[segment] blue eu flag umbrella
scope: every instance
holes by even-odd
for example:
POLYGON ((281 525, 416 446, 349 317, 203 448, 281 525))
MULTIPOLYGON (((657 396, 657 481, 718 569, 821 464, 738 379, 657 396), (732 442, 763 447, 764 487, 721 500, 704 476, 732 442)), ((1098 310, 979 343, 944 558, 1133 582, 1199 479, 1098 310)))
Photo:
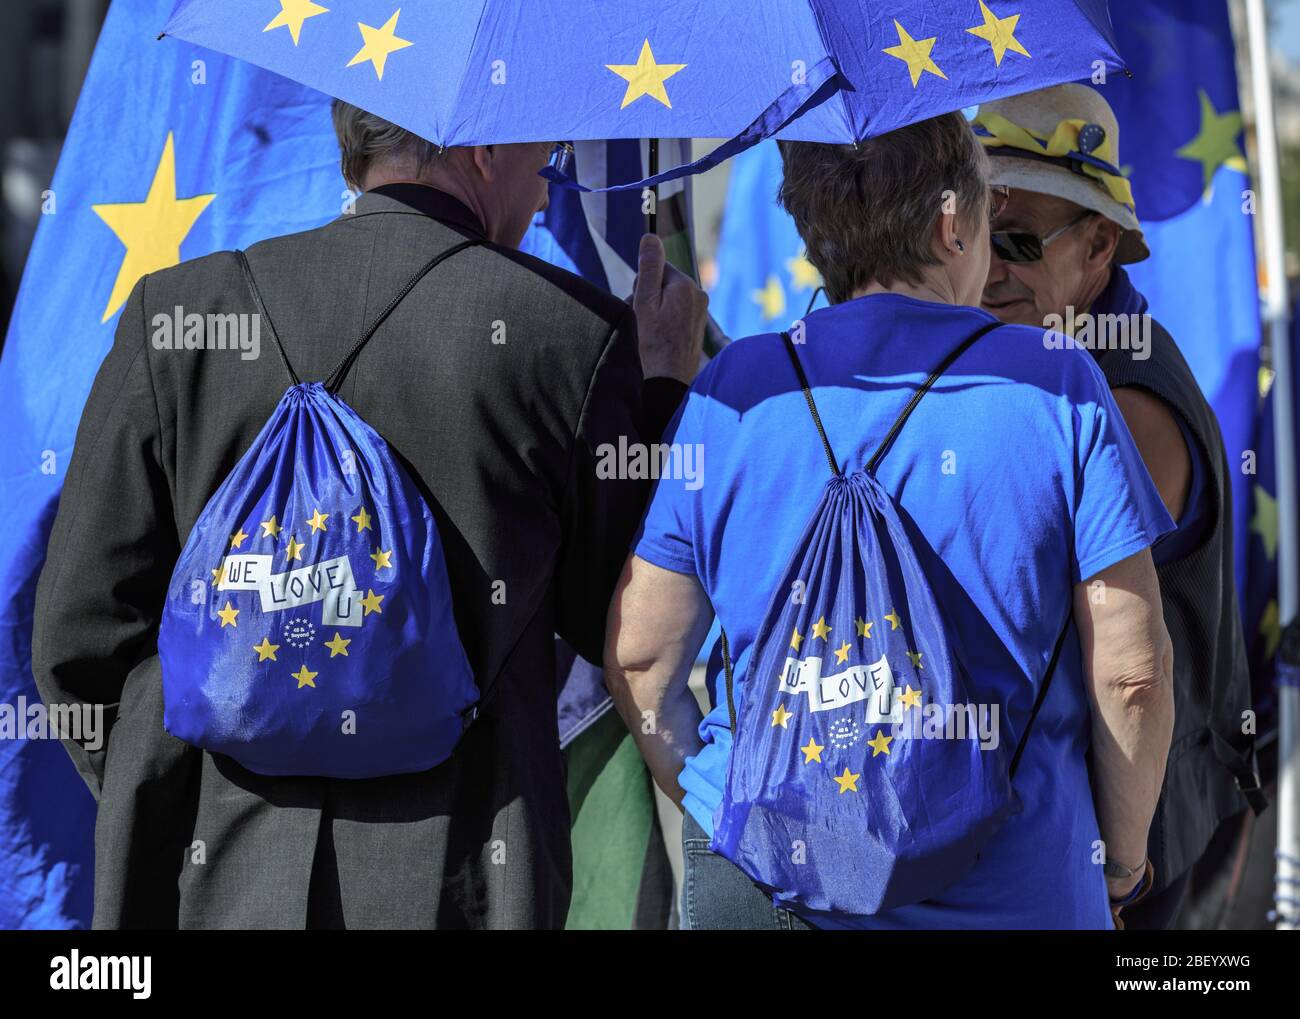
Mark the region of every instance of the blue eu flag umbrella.
POLYGON ((43 211, 0 360, 0 506, 8 534, 0 554, 0 928, 88 926, 90 918, 95 804, 63 749, 42 724, 29 661, 34 590, 80 414, 128 293, 141 275, 219 249, 246 246, 264 237, 312 228, 335 217, 346 200, 325 98, 281 77, 188 45, 160 46, 153 38, 171 0, 116 0, 108 13, 43 211))
POLYGON ((803 140, 849 142, 986 100, 1051 85, 1120 65, 1104 0, 1038 0, 1033 4, 957 0, 683 0, 666 6, 661 0, 458 0, 457 4, 399 4, 397 0, 356 0, 323 4, 300 0, 180 0, 164 33, 246 59, 384 117, 437 144, 450 146, 550 140, 715 137, 734 139, 697 170, 779 131, 803 140))

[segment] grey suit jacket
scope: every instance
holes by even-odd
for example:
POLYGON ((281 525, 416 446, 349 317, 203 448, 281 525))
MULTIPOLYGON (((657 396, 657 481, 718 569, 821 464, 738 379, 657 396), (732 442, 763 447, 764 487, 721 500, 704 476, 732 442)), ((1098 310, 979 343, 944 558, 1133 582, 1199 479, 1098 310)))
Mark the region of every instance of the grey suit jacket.
MULTIPOLYGON (((596 447, 641 434, 641 377, 633 317, 625 304, 572 275, 512 250, 485 244, 451 256, 415 288, 362 351, 339 394, 386 439, 429 498, 444 542, 460 632, 480 687, 491 686, 484 710, 450 760, 428 772, 368 781, 264 777, 180 742, 164 731, 156 634, 165 591, 180 548, 206 502, 253 440, 289 383, 266 329, 256 361, 229 350, 159 350, 151 341, 155 315, 255 311, 234 255, 225 251, 144 277, 133 290, 85 409, 38 590, 33 653, 35 679, 47 702, 103 704, 112 723, 106 747, 95 753, 70 740, 65 744, 98 800, 94 920, 96 927, 546 927, 563 925, 570 893, 569 813, 557 733, 553 633, 593 661, 601 658, 606 607, 648 494, 646 481, 597 479, 596 447)), ((395 185, 361 196, 354 211, 317 230, 266 241, 249 249, 248 260, 292 364, 303 380, 321 379, 414 272, 434 254, 482 230, 470 211, 448 195, 414 185, 395 185)))

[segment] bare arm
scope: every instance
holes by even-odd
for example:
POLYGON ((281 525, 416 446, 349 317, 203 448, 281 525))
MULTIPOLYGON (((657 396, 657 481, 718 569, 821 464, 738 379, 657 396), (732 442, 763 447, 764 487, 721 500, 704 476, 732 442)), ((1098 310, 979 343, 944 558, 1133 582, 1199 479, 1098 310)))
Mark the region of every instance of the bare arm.
MULTIPOLYGON (((1092 705, 1093 791, 1100 830, 1108 859, 1139 870, 1146 859, 1149 828, 1163 783, 1174 720, 1172 689, 1172 649, 1163 619, 1158 582, 1149 550, 1143 550, 1075 586, 1074 609, 1081 642, 1085 683, 1092 705)), ((1127 879, 1108 879, 1111 897, 1121 897, 1137 885, 1140 875, 1127 879)))
POLYGON ((1172 412, 1164 402, 1148 391, 1137 387, 1122 387, 1111 391, 1148 471, 1171 517, 1177 522, 1184 510, 1191 481, 1191 465, 1190 452, 1172 412))
POLYGON ((702 718, 699 706, 688 686, 691 668, 712 620, 712 609, 697 578, 660 568, 634 555, 627 561, 610 606, 604 660, 606 682, 618 710, 659 787, 680 807, 684 793, 677 780, 687 757, 697 754, 703 745, 697 732, 702 718))

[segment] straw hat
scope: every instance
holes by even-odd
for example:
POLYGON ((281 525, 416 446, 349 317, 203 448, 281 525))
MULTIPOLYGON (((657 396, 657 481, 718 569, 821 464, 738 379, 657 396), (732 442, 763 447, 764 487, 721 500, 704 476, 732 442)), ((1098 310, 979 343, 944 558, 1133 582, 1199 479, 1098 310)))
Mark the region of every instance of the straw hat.
POLYGON ((980 105, 972 125, 990 157, 992 183, 1063 198, 1106 217, 1123 228, 1114 261, 1124 264, 1145 260, 1150 254, 1140 228, 1128 180, 1120 173, 1118 120, 1107 101, 1094 89, 1080 84, 1065 84, 980 105))

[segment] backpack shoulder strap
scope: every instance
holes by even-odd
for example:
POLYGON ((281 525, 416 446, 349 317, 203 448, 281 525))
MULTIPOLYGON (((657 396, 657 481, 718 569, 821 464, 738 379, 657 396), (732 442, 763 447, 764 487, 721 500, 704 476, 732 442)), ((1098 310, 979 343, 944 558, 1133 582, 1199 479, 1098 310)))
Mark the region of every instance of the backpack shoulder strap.
MULTIPOLYGON (((969 336, 943 359, 912 396, 891 426, 885 437, 867 463, 866 470, 872 473, 916 407, 934 384, 966 350, 985 335, 997 328, 1002 322, 986 323, 969 336)), ((840 471, 815 404, 807 378, 788 332, 782 332, 781 336, 799 381, 804 396, 823 445, 824 451, 832 473, 839 475, 840 471)))
POLYGON ((1053 677, 1057 667, 1072 617, 1072 611, 1068 611, 1065 622, 1058 638, 1024 729, 1019 740, 1009 768, 1009 777, 1013 780, 1034 723, 1048 692, 1053 677))
MULTIPOLYGON (((423 278, 441 262, 465 249, 485 243, 480 239, 468 239, 451 246, 429 260, 409 279, 383 310, 379 313, 326 378, 325 387, 332 394, 336 394, 348 370, 361 350, 396 307, 423 278)), ((289 360, 252 273, 244 251, 238 249, 235 254, 248 288, 252 295, 262 320, 266 325, 279 353, 293 385, 301 383, 289 360)))

